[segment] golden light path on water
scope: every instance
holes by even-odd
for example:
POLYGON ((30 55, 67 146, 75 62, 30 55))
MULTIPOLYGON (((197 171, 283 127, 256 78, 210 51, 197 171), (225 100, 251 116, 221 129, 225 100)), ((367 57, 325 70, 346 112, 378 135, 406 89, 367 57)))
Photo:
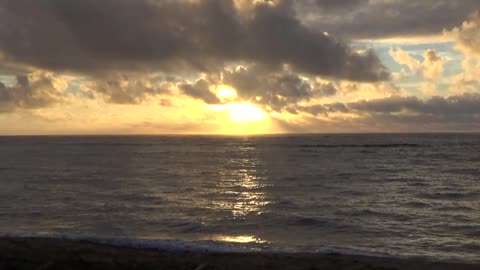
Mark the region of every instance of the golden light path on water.
MULTIPOLYGON (((257 155, 256 148, 253 144, 248 144, 248 139, 245 139, 247 143, 240 146, 236 149, 237 156, 228 160, 226 165, 220 173, 221 177, 217 186, 217 190, 225 195, 224 200, 211 201, 211 207, 216 210, 229 211, 234 219, 244 219, 247 215, 263 213, 264 209, 270 202, 262 188, 266 186, 265 182, 266 178, 261 173, 261 161, 257 155)), ((254 234, 222 234, 213 236, 212 240, 225 242, 246 243, 267 243, 254 234)))

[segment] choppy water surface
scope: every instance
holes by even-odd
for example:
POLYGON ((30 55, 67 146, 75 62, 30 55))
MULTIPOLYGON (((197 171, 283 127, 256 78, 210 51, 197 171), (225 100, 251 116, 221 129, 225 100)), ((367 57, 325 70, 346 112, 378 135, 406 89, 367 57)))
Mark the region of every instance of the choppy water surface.
POLYGON ((123 239, 176 240, 188 243, 224 243, 263 250, 320 251, 330 248, 351 252, 408 256, 420 256, 471 261, 480 261, 480 135, 435 135, 321 135, 246 137, 145 136, 127 137, 0 137, 0 232, 5 235, 30 235, 123 239))

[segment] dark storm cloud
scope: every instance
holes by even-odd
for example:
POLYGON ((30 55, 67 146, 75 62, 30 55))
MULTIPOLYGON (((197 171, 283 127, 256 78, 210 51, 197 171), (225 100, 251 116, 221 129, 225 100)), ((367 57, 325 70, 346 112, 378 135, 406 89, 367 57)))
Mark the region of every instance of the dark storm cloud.
POLYGON ((203 100, 205 103, 210 104, 217 104, 221 103, 220 101, 214 93, 210 91, 210 83, 204 79, 200 79, 194 83, 184 83, 179 85, 179 89, 185 94, 194 98, 197 99, 203 100))
POLYGON ((352 8, 352 7, 357 6, 361 4, 368 4, 369 0, 345 0, 341 1, 337 0, 315 0, 316 4, 320 7, 324 9, 329 11, 337 9, 352 8))
POLYGON ((337 91, 337 89, 334 85, 333 83, 324 83, 318 85, 316 90, 320 95, 321 96, 332 96, 336 95, 337 91))
POLYGON ((54 87, 51 79, 41 74, 37 74, 35 79, 31 80, 27 75, 18 75, 16 78, 17 82, 16 85, 10 87, 1 82, 0 83, 0 113, 12 112, 13 111, 20 108, 27 109, 33 109, 46 107, 58 101, 59 97, 54 87))
POLYGON ((390 74, 372 51, 357 52, 348 46, 323 33, 323 29, 313 30, 304 26, 292 8, 292 1, 282 1, 278 4, 256 4, 248 16, 242 15, 230 0, 179 1, 119 0, 46 0, 42 1, 24 0, 0 0, 0 49, 9 61, 53 70, 86 72, 90 74, 115 70, 160 70, 172 72, 188 69, 205 72, 223 68, 224 63, 238 61, 255 62, 274 69, 286 63, 295 71, 315 75, 359 81, 372 81, 387 80, 390 74))
POLYGON ((298 8, 308 20, 308 24, 314 28, 320 28, 326 31, 349 38, 379 38, 405 36, 413 36, 441 34, 444 29, 451 29, 462 24, 467 19, 469 15, 480 9, 480 1, 474 0, 453 1, 449 0, 424 0, 420 1, 414 0, 370 1, 344 1, 315 0, 311 1, 297 1, 298 8), (333 8, 325 10, 328 6, 333 8), (320 7, 315 10, 315 6, 320 7))

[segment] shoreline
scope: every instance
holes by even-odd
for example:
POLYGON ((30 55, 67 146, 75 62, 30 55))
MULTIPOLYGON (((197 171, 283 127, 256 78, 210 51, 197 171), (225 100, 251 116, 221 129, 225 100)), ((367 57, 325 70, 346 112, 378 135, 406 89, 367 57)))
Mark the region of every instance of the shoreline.
POLYGON ((476 263, 442 262, 413 258, 399 258, 358 255, 350 255, 335 253, 287 253, 253 252, 224 252, 203 250, 179 250, 142 247, 132 247, 93 242, 88 240, 83 240, 43 238, 0 237, 0 269, 41 269, 45 270, 54 269, 190 269, 194 270, 221 269, 237 270, 244 269, 366 269, 374 270, 415 269, 433 270, 460 269, 480 269, 480 264, 476 263))

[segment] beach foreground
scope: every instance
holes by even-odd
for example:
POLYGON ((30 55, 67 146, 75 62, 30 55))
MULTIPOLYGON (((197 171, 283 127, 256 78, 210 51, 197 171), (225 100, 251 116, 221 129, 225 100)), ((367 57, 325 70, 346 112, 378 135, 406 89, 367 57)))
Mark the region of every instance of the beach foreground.
POLYGON ((80 241, 57 239, 31 238, 0 238, 0 269, 40 269, 44 270, 55 269, 190 269, 195 270, 206 269, 310 269, 368 269, 372 270, 379 269, 408 269, 412 270, 419 269, 425 270, 432 269, 440 270, 447 269, 479 269, 480 265, 438 262, 432 262, 416 259, 406 259, 384 258, 335 254, 300 254, 238 253, 227 253, 192 251, 179 251, 123 247, 113 246, 85 241, 80 241))

